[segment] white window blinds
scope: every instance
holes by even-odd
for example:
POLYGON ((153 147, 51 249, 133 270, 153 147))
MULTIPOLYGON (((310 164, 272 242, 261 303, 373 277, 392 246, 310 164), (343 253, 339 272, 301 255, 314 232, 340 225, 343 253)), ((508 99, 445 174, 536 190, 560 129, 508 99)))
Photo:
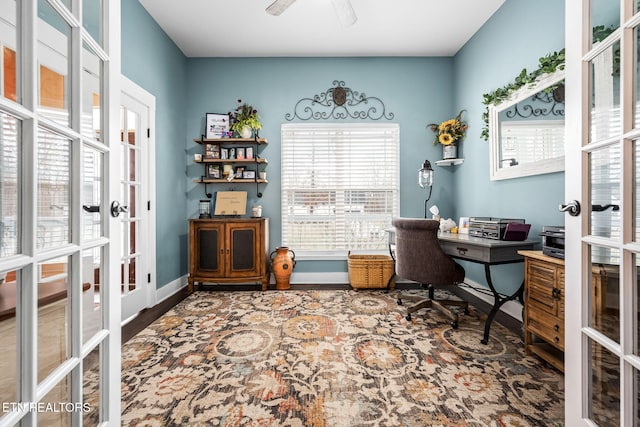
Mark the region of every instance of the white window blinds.
POLYGON ((282 155, 282 243, 296 251, 339 252, 356 249, 385 249, 387 241, 385 230, 391 226, 391 218, 399 214, 399 126, 395 124, 286 124, 281 127, 282 155))

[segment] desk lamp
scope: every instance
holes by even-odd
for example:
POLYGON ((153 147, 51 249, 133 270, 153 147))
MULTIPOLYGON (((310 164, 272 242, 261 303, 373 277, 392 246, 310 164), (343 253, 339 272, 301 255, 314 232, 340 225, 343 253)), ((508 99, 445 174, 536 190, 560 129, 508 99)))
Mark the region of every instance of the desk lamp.
POLYGON ((418 171, 418 183, 421 188, 429 187, 429 193, 424 205, 424 218, 427 218, 427 203, 430 198, 432 193, 433 177, 433 170, 431 165, 429 161, 425 160, 422 166, 418 171))

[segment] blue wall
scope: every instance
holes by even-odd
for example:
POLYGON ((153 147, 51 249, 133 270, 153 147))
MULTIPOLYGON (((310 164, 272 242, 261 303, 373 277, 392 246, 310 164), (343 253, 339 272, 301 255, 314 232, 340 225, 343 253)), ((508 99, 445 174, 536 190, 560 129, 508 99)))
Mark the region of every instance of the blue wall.
MULTIPOLYGON (((263 205, 263 215, 271 218, 271 249, 280 244, 280 125, 299 99, 326 91, 335 79, 345 81, 348 88, 381 98, 401 128, 401 216, 422 217, 424 193, 416 184, 416 172, 424 159, 437 160, 441 158, 441 148, 431 144, 433 133, 425 128, 426 124, 448 119, 463 108, 471 129, 459 150, 465 164, 449 168, 436 168, 434 191, 430 202, 439 205, 442 216, 457 219, 461 216, 496 216, 524 218, 533 225, 531 236, 536 239, 542 225, 562 224, 564 219, 556 208, 564 199, 564 173, 558 173, 494 182, 489 180, 489 144, 480 138, 483 110, 482 95, 511 82, 523 67, 532 70, 538 66, 538 58, 564 47, 564 2, 555 0, 508 0, 454 58, 185 58, 137 1, 123 3, 123 73, 157 97, 157 133, 156 138, 158 287, 187 274, 187 219, 197 216, 197 201, 205 196, 203 186, 192 182, 202 174, 202 166, 193 163, 193 154, 201 150, 192 140, 203 132, 205 112, 226 113, 235 107, 238 97, 259 109, 264 126, 260 134, 271 141, 262 154, 269 159, 269 184, 260 188, 265 197, 257 201, 254 186, 235 187, 249 192, 249 205, 258 202, 263 205)), ((522 280, 522 265, 500 267, 498 286, 507 291, 522 280)), ((299 262, 296 271, 346 271, 346 262, 299 262)), ((480 266, 466 263, 467 275, 473 280, 484 284, 484 273, 480 266)))
MULTIPOLYGON (((456 190, 453 195, 456 216, 488 216, 526 219, 532 226, 529 237, 537 239, 542 226, 564 224, 564 217, 558 210, 558 205, 564 202, 564 172, 491 182, 489 175, 489 143, 480 138, 484 108, 482 95, 511 83, 524 67, 529 71, 538 68, 539 58, 564 47, 564 2, 555 0, 508 0, 457 54, 454 59, 455 87, 455 109, 466 109, 470 128, 467 137, 462 146, 462 155, 465 159, 464 164, 456 167, 454 181, 456 190)), ((522 264, 492 268, 502 274, 492 274, 497 286, 504 290, 515 290, 522 280, 522 264)), ((485 283, 483 267, 476 264, 464 263, 467 276, 480 283, 485 283)))
MULTIPOLYGON (((263 215, 270 218, 270 248, 281 245, 280 194, 280 127, 299 99, 319 94, 332 87, 334 80, 342 80, 353 90, 380 98, 388 111, 394 114, 393 122, 400 124, 401 214, 408 216, 422 217, 425 192, 417 186, 417 171, 424 159, 441 159, 441 148, 432 145, 433 133, 424 126, 431 121, 445 119, 453 107, 453 58, 258 58, 232 59, 218 58, 214 59, 188 59, 188 103, 186 112, 187 130, 187 175, 188 217, 196 217, 198 200, 204 197, 204 186, 191 182, 203 173, 202 165, 193 164, 193 154, 202 150, 191 140, 203 133, 205 112, 225 113, 233 109, 238 98, 253 105, 260 113, 263 125, 260 135, 269 139, 269 144, 262 153, 269 160, 268 173, 269 184, 261 188, 264 197, 258 201, 254 185, 210 186, 214 191, 233 189, 248 191, 248 206, 259 202, 263 207, 263 215)), ((441 170, 435 184, 431 203, 437 203, 445 216, 453 214, 451 171, 441 170)), ((346 271, 346 262, 308 262, 299 261, 295 271, 346 271)))
POLYGON ((156 132, 155 136, 156 170, 155 184, 156 188, 156 286, 161 287, 187 273, 188 259, 187 232, 187 210, 184 202, 187 179, 184 174, 185 162, 185 136, 188 132, 185 124, 187 104, 186 90, 187 82, 187 59, 137 1, 122 1, 122 73, 127 77, 156 97, 156 132))

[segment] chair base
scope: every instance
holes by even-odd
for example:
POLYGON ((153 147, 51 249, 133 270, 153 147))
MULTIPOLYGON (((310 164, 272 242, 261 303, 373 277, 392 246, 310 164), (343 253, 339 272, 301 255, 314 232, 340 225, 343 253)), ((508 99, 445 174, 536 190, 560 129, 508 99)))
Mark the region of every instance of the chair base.
POLYGON ((406 319, 411 321, 411 314, 423 308, 432 308, 437 310, 452 320, 451 324, 454 329, 458 329, 458 314, 450 309, 449 306, 463 307, 465 315, 469 313, 467 301, 447 299, 434 299, 434 289, 432 285, 428 285, 429 295, 427 298, 418 296, 408 295, 399 295, 397 301, 399 305, 403 305, 402 300, 417 301, 417 303, 411 306, 407 307, 407 312, 406 319))

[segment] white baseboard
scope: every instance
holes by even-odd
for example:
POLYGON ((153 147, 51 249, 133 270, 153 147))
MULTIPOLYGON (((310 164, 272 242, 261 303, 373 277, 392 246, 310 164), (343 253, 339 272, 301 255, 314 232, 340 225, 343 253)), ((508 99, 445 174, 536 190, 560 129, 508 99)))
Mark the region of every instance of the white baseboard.
MULTIPOLYGON (((342 284, 349 285, 348 272, 293 272, 290 279, 290 284, 316 284, 320 285, 327 284, 342 284)), ((156 304, 157 304, 170 297, 188 285, 188 276, 186 275, 175 280, 156 290, 156 304)), ((522 323, 522 304, 516 301, 510 301, 501 306, 501 311, 522 323)), ((466 287, 459 287, 460 291, 468 293, 484 301, 491 306, 495 303, 493 297, 466 287)), ((485 288, 484 286, 465 277, 465 282, 474 287, 485 288)), ((272 274, 271 279, 271 283, 276 283, 272 274)), ((399 282, 405 282, 403 279, 399 282)))
MULTIPOLYGON (((293 272, 290 279, 290 284, 349 284, 348 272, 329 272, 325 273, 321 272, 301 272, 299 273, 293 272)), ((275 283, 275 281, 272 274, 271 283, 275 283)))
MULTIPOLYGON (((523 305, 517 301, 509 301, 501 306, 500 311, 510 316, 519 322, 523 322, 522 313, 523 305)), ((493 296, 479 292, 467 287, 458 287, 460 291, 468 293, 486 302, 491 306, 493 306, 495 300, 493 296)), ((474 287, 483 288, 490 292, 490 290, 484 286, 467 278, 466 277, 464 282, 474 287)))
POLYGON ((156 305, 160 303, 166 299, 172 296, 188 285, 188 277, 189 276, 185 275, 172 281, 161 287, 156 290, 156 305))

